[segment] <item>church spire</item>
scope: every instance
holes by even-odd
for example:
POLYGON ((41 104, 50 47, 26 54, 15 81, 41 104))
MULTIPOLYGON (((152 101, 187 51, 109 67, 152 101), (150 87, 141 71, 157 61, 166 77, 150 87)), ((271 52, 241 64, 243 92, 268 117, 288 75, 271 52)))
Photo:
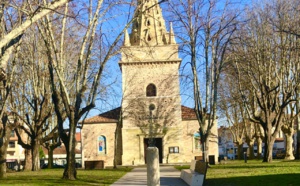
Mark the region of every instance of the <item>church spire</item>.
POLYGON ((169 44, 176 44, 175 37, 173 29, 172 22, 170 22, 170 26, 169 39, 169 44))
POLYGON ((130 46, 130 42, 129 35, 127 30, 126 28, 124 35, 124 46, 130 46))
POLYGON ((132 31, 130 35, 130 42, 132 46, 154 46, 158 45, 177 44, 172 41, 170 41, 171 37, 169 35, 172 33, 167 33, 164 19, 163 18, 162 11, 158 3, 158 0, 137 0, 138 4, 134 15, 135 19, 132 25, 132 31))

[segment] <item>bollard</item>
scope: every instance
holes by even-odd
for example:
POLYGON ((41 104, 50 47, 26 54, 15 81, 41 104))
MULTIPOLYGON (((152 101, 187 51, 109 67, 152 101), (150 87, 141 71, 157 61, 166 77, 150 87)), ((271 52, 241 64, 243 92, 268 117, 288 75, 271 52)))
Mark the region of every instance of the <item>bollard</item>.
POLYGON ((156 147, 148 147, 147 150, 147 157, 146 155, 147 161, 147 186, 159 186, 160 184, 160 174, 159 161, 159 157, 158 148, 156 147))

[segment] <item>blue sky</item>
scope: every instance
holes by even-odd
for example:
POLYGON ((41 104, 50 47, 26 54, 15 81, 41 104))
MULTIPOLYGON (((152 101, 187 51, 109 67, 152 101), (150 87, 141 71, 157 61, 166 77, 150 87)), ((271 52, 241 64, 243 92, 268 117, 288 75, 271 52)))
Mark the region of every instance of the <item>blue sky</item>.
MULTIPOLYGON (((100 96, 98 102, 97 100, 96 108, 90 111, 89 116, 93 116, 98 114, 115 108, 120 106, 122 97, 122 77, 121 71, 118 64, 120 55, 118 55, 111 59, 107 66, 105 75, 105 79, 102 83, 111 85, 107 89, 103 96, 100 96)), ((115 34, 119 32, 130 19, 132 15, 128 15, 134 10, 134 7, 127 6, 118 7, 115 11, 111 12, 112 14, 107 15, 109 18, 117 10, 123 10, 124 13, 119 12, 119 15, 113 15, 115 17, 111 21, 106 24, 107 31, 111 33, 111 34, 115 34)), ((187 106, 192 106, 191 99, 187 99, 187 97, 183 95, 182 103, 187 106)), ((169 31, 169 23, 170 22, 166 21, 166 26, 169 31)), ((130 33, 130 28, 128 30, 130 33)))

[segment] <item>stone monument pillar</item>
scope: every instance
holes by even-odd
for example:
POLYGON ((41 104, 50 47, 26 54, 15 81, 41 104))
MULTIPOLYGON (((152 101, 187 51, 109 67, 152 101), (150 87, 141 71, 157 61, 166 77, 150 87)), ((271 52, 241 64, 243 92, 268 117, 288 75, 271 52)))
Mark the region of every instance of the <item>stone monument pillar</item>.
POLYGON ((156 147, 148 147, 147 150, 147 156, 146 154, 147 162, 147 186, 160 186, 160 177, 159 160, 159 155, 158 148, 156 147))

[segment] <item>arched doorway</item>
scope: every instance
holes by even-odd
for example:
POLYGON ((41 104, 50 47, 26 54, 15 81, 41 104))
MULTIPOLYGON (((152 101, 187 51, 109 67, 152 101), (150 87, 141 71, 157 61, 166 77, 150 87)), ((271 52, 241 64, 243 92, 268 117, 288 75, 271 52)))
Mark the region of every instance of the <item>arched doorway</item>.
MULTIPOLYGON (((159 163, 163 163, 163 153, 162 142, 162 138, 154 138, 155 146, 158 148, 159 152, 159 163)), ((144 138, 144 152, 145 164, 147 164, 146 159, 146 150, 148 147, 149 138, 144 138)))

